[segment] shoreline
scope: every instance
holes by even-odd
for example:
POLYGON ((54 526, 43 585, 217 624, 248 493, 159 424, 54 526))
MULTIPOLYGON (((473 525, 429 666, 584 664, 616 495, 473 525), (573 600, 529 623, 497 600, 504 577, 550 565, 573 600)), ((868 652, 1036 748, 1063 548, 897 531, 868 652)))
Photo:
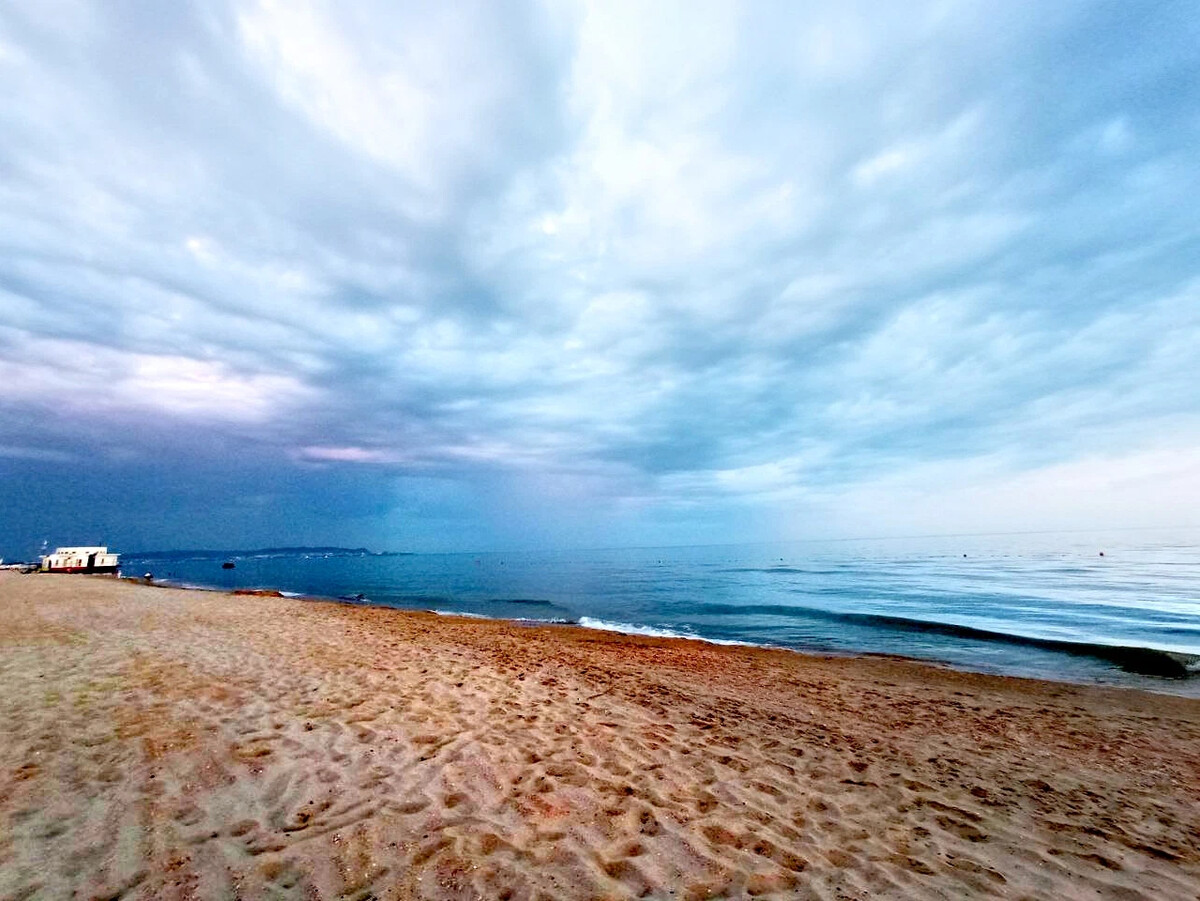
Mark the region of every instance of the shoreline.
MULTIPOLYGON (((1046 650, 1061 654, 1100 660, 1123 672, 1144 678, 1143 684, 1130 685, 1092 680, 1048 677, 1034 674, 985 669, 934 658, 924 658, 878 651, 805 648, 735 639, 712 638, 668 628, 601 620, 586 615, 577 619, 541 619, 534 617, 504 617, 463 611, 397 606, 376 602, 362 595, 333 597, 286 590, 267 586, 234 589, 162 579, 148 583, 158 587, 187 591, 224 592, 242 596, 275 596, 312 602, 325 602, 511 623, 569 626, 624 635, 696 641, 719 646, 761 648, 819 657, 880 658, 910 661, 916 664, 963 672, 1081 686, 1092 685, 1181 697, 1200 698, 1200 655, 1159 648, 1052 639, 996 633, 969 627, 931 621, 922 625, 929 631, 1046 650)), ((118 576, 122 580, 137 584, 148 584, 142 577, 118 576)))
POLYGON ((546 898, 948 897, 953 896, 1187 898, 1200 886, 1200 702, 1180 696, 967 672, 892 657, 841 657, 436 614, 349 603, 145 586, 112 579, 0 575, 0 839, 0 897, 157 897, 546 898))

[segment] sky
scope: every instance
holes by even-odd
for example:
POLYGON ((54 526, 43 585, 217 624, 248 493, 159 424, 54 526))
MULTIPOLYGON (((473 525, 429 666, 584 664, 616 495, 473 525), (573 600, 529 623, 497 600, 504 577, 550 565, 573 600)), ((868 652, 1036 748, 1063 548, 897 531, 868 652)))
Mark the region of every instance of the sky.
POLYGON ((1188 525, 1200 522, 1200 26, 1193 3, 1056 2, 531 3, 17 1, 0 5, 0 555, 27 556, 40 545, 103 542, 121 550, 318 543, 422 551, 724 543, 833 537, 1188 525))

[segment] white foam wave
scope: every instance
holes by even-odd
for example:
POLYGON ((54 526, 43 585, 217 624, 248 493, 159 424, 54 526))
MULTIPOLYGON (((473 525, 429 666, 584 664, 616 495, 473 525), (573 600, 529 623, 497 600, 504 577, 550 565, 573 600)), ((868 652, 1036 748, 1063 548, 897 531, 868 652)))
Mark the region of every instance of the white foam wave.
POLYGON ((731 639, 721 639, 709 638, 692 633, 675 629, 620 622, 608 621, 587 616, 579 617, 578 623, 581 627, 624 634, 652 637, 686 639, 727 646, 761 647, 762 645, 751 642, 731 639))
POLYGON ((442 616, 449 616, 470 618, 479 619, 490 619, 492 618, 482 614, 468 612, 449 610, 433 609, 429 612, 442 616))

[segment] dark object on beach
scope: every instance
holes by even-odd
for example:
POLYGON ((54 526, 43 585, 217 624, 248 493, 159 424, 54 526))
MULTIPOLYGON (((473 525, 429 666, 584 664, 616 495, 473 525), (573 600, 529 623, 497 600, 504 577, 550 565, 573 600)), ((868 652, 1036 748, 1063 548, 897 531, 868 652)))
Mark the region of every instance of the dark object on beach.
POLYGON ((148 584, 152 583, 153 575, 151 572, 146 572, 143 577, 144 581, 148 584))
POLYGON ((235 563, 231 561, 226 561, 222 563, 222 569, 226 570, 230 570, 235 568, 235 563))
POLYGON ((1104 557, 1105 555, 1106 554, 1102 551, 1100 551, 1099 554, 1099 556, 1104 557))

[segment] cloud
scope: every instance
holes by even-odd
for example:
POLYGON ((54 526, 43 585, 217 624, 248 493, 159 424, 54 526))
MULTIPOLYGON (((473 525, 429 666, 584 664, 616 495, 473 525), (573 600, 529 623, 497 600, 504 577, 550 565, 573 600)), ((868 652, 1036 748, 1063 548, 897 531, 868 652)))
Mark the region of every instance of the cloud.
POLYGON ((300 459, 318 462, 327 462, 361 464, 384 464, 405 462, 405 458, 386 451, 352 446, 336 447, 308 446, 299 449, 298 455, 300 459))
POLYGON ((30 344, 10 339, 9 359, 0 361, 0 383, 4 383, 9 402, 33 405, 58 416, 87 417, 150 413, 183 421, 204 420, 260 423, 286 416, 309 398, 309 390, 292 375, 236 372, 222 362, 159 354, 127 353, 90 342, 47 339, 30 344))
MULTIPOLYGON (((262 503, 223 507, 271 544, 279 527, 383 546, 508 543, 516 517, 532 541, 602 543, 772 537, 808 530, 877 533, 875 509, 891 509, 895 529, 928 529, 927 517, 901 514, 971 496, 959 525, 1079 520, 1085 508, 1114 526, 1146 511, 1118 482, 1103 482, 1112 504, 1089 504, 1050 475, 1093 464, 1144 475, 1147 495, 1195 506, 1194 479, 1154 460, 1187 453, 1196 434, 1200 274, 1196 25, 1185 3, 1138 11, 1088 5, 858 4, 500 4, 431 8, 244 0, 138 9, 83 1, 0 10, 0 174, 0 448, 0 468, 34 486, 53 483, 55 461, 89 458, 133 494, 183 489, 179 504, 200 504, 202 486, 262 503), (1046 500, 1024 509, 979 486, 977 466, 1046 500), (326 499, 334 518, 307 512, 300 491, 326 499)), ((1 544, 46 518, 29 511, 10 519, 1 544)), ((167 517, 162 541, 195 527, 167 517)))
MULTIPOLYGON (((882 476, 831 492, 819 500, 834 534, 889 536, 907 534, 929 535, 1030 530, 1096 530, 1117 523, 1123 528, 1194 527, 1195 519, 1178 497, 1193 497, 1200 488, 1200 467, 1191 451, 1200 435, 1194 423, 1142 449, 1121 453, 1084 452, 1068 461, 1027 468, 999 453, 910 468, 903 473, 882 476)), ((806 525, 792 521, 790 526, 803 534, 806 525)), ((779 528, 785 533, 790 524, 781 521, 779 528)))
POLYGON ((0 445, 0 457, 18 460, 29 460, 62 463, 74 462, 75 458, 70 454, 62 451, 35 447, 27 447, 8 445, 0 445))

